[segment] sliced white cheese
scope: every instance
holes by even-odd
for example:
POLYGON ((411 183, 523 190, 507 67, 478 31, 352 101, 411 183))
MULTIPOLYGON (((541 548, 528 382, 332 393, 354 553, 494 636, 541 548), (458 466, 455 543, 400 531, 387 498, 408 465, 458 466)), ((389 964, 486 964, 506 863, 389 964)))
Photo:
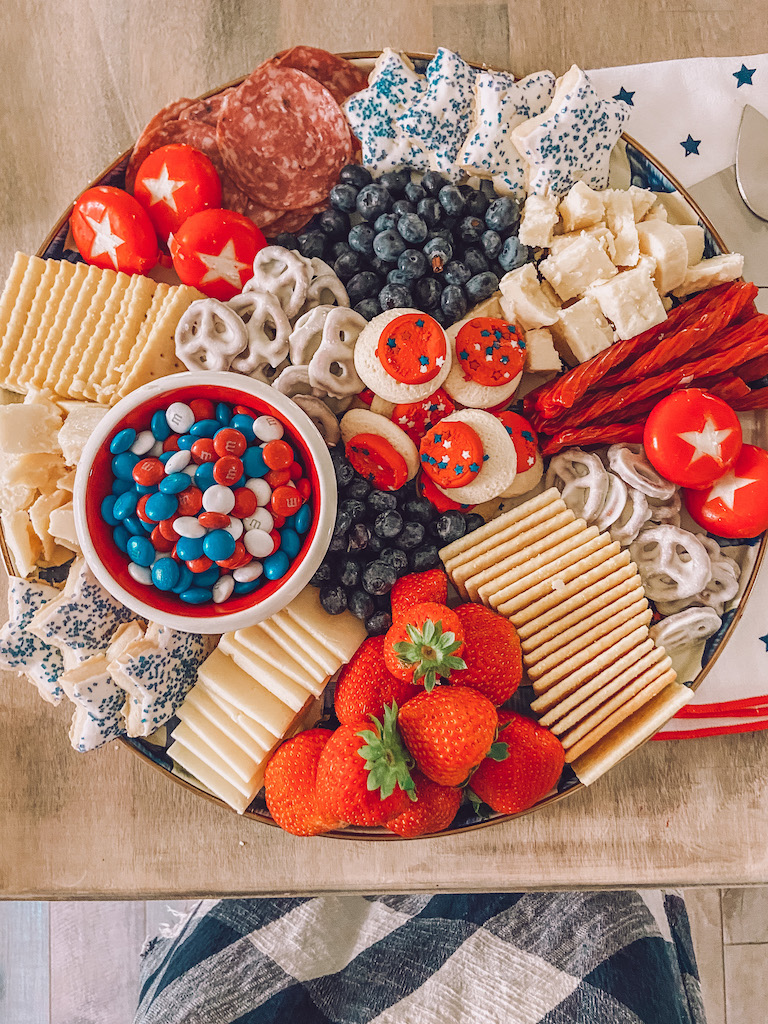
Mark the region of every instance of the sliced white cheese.
POLYGON ((644 221, 657 220, 668 222, 669 220, 667 209, 662 203, 656 201, 643 218, 644 221))
POLYGON ((367 636, 364 624, 348 611, 336 616, 332 616, 325 612, 320 603, 318 588, 307 586, 283 611, 293 620, 301 625, 310 633, 320 639, 324 646, 336 654, 342 664, 347 663, 367 636))
POLYGON ((210 698, 210 697, 196 685, 188 694, 177 713, 177 717, 188 724, 191 729, 204 737, 212 728, 227 736, 247 755, 257 764, 262 761, 273 742, 273 738, 267 733, 268 743, 263 746, 250 734, 243 729, 218 706, 210 698), (190 695, 194 693, 194 697, 190 701, 190 695))
POLYGON ((296 682, 256 653, 237 641, 232 632, 222 635, 219 645, 219 650, 230 657, 241 669, 256 680, 280 701, 295 712, 301 710, 310 695, 308 689, 296 682))
POLYGON ((257 761, 243 751, 223 732, 204 719, 205 727, 202 731, 194 729, 188 720, 181 720, 171 734, 172 738, 176 739, 199 756, 217 770, 234 785, 247 785, 255 773, 262 758, 257 761), (217 763, 211 763, 214 759, 207 756, 208 751, 217 756, 217 763), (225 765, 225 770, 220 767, 221 763, 225 765))
POLYGON ((80 551, 79 544, 75 528, 73 507, 71 499, 68 503, 52 510, 49 519, 49 526, 50 532, 57 542, 75 551, 80 551))
POLYGON ((239 813, 243 815, 263 784, 263 772, 259 771, 254 778, 252 786, 253 791, 245 795, 202 760, 198 755, 189 750, 177 741, 171 743, 167 751, 169 756, 210 791, 239 813))
POLYGON ((518 235, 521 244, 535 248, 542 247, 549 247, 552 241, 554 229, 558 222, 557 200, 555 195, 548 196, 529 195, 524 204, 518 235))
POLYGON ((254 719, 265 728, 276 738, 283 736, 295 716, 295 711, 289 707, 237 665, 234 661, 217 648, 201 665, 198 671, 199 678, 204 682, 207 688, 219 694, 254 719))
POLYGON ((29 510, 30 523, 42 546, 43 559, 47 561, 52 558, 55 546, 55 540, 51 533, 50 526, 50 517, 53 510, 70 502, 70 494, 65 491, 55 491, 49 494, 42 494, 34 501, 29 510))
POLYGON ((302 663, 306 666, 303 683, 307 688, 313 687, 312 691, 317 697, 324 688, 327 678, 335 672, 339 666, 338 658, 334 654, 323 647, 316 637, 311 635, 286 615, 280 620, 275 616, 262 624, 265 632, 276 645, 285 651, 296 650, 298 642, 291 634, 297 634, 304 640, 310 637, 302 651, 305 655, 302 663), (287 622, 288 629, 284 628, 287 622))
POLYGON ((588 286, 597 281, 609 279, 617 273, 616 268, 598 241, 585 233, 568 245, 551 254, 539 264, 539 270, 563 302, 581 295, 585 292, 588 286))
POLYGON ((684 237, 678 228, 671 224, 658 220, 638 223, 637 230, 641 253, 648 255, 656 261, 653 277, 657 290, 662 294, 667 294, 680 285, 685 277, 688 265, 688 247, 684 237))
POLYGON ((743 272, 744 256, 738 253, 730 253, 702 261, 687 269, 685 276, 679 287, 673 290, 672 294, 678 297, 683 297, 739 278, 743 272))
POLYGON ((591 286, 588 293, 597 300, 604 316, 613 323, 618 339, 625 339, 633 337, 666 319, 666 312, 646 266, 641 265, 633 269, 624 271, 609 281, 591 286))
POLYGON ((213 721, 218 724, 218 718, 209 713, 211 705, 215 706, 221 713, 238 726, 261 748, 268 750, 274 741, 274 736, 251 716, 247 714, 219 694, 207 687, 204 682, 200 681, 189 691, 185 700, 195 705, 213 721))
POLYGON ((632 200, 628 192, 608 188, 605 192, 605 212, 607 225, 614 237, 615 251, 614 262, 617 266, 632 267, 636 265, 640 255, 638 237, 632 200))
POLYGON ((267 622, 236 631, 234 635, 238 642, 254 652, 300 685, 314 693, 315 689, 309 686, 308 679, 314 679, 314 686, 321 690, 328 672, 316 662, 309 652, 284 642, 284 634, 274 636, 272 630, 265 626, 271 625, 272 619, 267 622))
POLYGON ((700 224, 692 225, 685 224, 676 226, 684 237, 688 250, 688 266, 693 266, 703 260, 705 241, 705 236, 704 229, 700 224))
POLYGON ((535 269, 531 263, 505 274, 500 283, 502 296, 501 304, 506 317, 519 323, 526 330, 549 326, 557 321, 559 306, 553 303, 543 291, 535 269))
POLYGON ((604 208, 603 193, 592 189, 582 181, 578 181, 561 201, 558 210, 566 232, 576 231, 596 225, 604 219, 604 208))
POLYGON ((561 310, 557 321, 551 328, 557 350, 563 358, 570 366, 574 366, 591 358, 611 345, 614 340, 613 330, 603 314, 596 300, 592 297, 588 296, 561 310))
POLYGON ((526 345, 526 358, 524 370, 528 373, 541 373, 558 372, 561 367, 560 357, 555 349, 551 330, 544 328, 538 328, 527 332, 525 337, 526 345))

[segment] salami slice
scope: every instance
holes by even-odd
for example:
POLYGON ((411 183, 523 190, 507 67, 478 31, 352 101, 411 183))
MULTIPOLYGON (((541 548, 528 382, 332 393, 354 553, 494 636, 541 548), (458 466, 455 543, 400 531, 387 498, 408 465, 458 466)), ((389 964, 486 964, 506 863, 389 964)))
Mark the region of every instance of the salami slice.
POLYGON ((237 86, 233 86, 207 98, 195 101, 178 115, 181 120, 189 120, 202 122, 215 128, 223 105, 228 95, 236 90, 237 86))
POLYGON ((368 84, 368 74, 349 61, 325 50, 304 45, 298 45, 277 54, 269 63, 302 71, 321 84, 331 93, 338 103, 342 103, 354 93, 366 88, 368 84))
POLYGON ((132 189, 137 169, 143 161, 158 145, 153 142, 159 129, 163 128, 167 123, 177 120, 188 108, 194 106, 198 101, 187 98, 180 98, 166 105, 153 116, 141 132, 134 146, 126 174, 126 188, 132 189))
POLYGON ((326 198, 341 169, 351 158, 352 148, 350 131, 339 105, 327 89, 303 72, 292 68, 269 65, 260 67, 226 98, 218 120, 217 133, 218 146, 226 169, 234 182, 254 200, 271 209, 292 210, 317 204, 326 198))
POLYGON ((282 211, 268 209, 252 199, 237 186, 225 172, 221 175, 222 185, 222 205, 227 209, 241 213, 253 220, 255 224, 263 230, 283 216, 282 211))
POLYGON ((138 169, 145 158, 156 149, 169 144, 185 144, 202 152, 211 160, 220 176, 224 175, 224 168, 217 145, 215 128, 203 122, 177 119, 160 124, 150 133, 145 136, 141 151, 135 147, 126 172, 126 188, 132 191, 138 169))
POLYGON ((267 234, 268 238, 274 238, 279 234, 284 232, 296 234, 318 213, 325 209, 328 205, 326 201, 304 208, 299 208, 282 212, 278 219, 270 222, 267 234))

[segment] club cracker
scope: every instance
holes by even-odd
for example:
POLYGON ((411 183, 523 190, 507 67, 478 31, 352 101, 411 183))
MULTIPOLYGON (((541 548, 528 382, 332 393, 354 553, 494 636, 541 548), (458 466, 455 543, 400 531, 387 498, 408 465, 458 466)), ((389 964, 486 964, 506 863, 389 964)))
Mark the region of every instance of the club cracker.
POLYGON ((27 388, 41 388, 47 375, 48 369, 59 351, 63 336, 71 322, 74 310, 80 307, 84 288, 95 290, 96 282, 90 271, 95 269, 81 263, 75 265, 73 275, 55 312, 53 321, 44 336, 43 348, 31 366, 31 375, 24 381, 24 375, 20 374, 20 382, 25 383, 27 388))
POLYGON ((52 390, 74 346, 75 340, 104 276, 108 274, 115 276, 114 271, 106 271, 94 266, 88 266, 69 315, 63 325, 60 336, 56 339, 54 349, 50 352, 46 366, 41 368, 42 374, 35 373, 33 381, 38 382, 36 386, 52 390))
POLYGON ((41 317, 40 323, 30 349, 20 359, 15 369, 17 389, 25 392, 28 388, 28 384, 45 352, 49 335, 66 294, 71 285, 76 273, 76 265, 64 261, 57 264, 55 276, 41 317))
POLYGON ((95 380, 96 400, 107 404, 112 401, 124 378, 123 374, 129 362, 138 358, 138 353, 143 351, 151 329, 168 296, 171 286, 163 283, 159 284, 152 283, 153 289, 143 289, 138 285, 128 310, 130 318, 122 326, 113 348, 103 381, 95 380))
POLYGON ((56 277, 58 269, 58 261, 46 260, 44 271, 36 290, 24 326, 23 331, 4 380, 4 386, 16 390, 23 390, 18 383, 18 376, 21 370, 26 364, 40 330, 42 320, 56 277))
POLYGON ((66 397, 79 393, 74 390, 75 376, 87 380, 92 372, 100 351, 93 340, 99 336, 99 325, 103 322, 108 323, 114 318, 130 281, 130 277, 122 273, 107 272, 100 284, 77 334, 72 350, 66 360, 58 380, 53 387, 56 393, 66 397))
POLYGON ((0 330, 2 330, 2 342, 0 342, 0 381, 5 382, 25 326, 31 308, 45 269, 45 261, 36 257, 28 257, 17 253, 0 302, 0 330))
POLYGON ((77 372, 73 386, 74 392, 94 401, 98 398, 97 386, 102 386, 106 381, 109 368, 116 356, 116 347, 123 345, 126 359, 130 349, 131 339, 135 340, 150 306, 157 286, 153 280, 138 275, 131 277, 115 311, 108 305, 109 312, 100 321, 90 349, 96 352, 95 362, 89 377, 77 372))

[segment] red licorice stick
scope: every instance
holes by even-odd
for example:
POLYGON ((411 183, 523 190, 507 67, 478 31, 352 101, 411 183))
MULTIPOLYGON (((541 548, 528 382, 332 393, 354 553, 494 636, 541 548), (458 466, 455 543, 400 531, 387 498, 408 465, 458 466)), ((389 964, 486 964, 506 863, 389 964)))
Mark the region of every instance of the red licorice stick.
POLYGON ((584 427, 574 428, 566 428, 546 440, 542 447, 542 454, 546 456, 554 454, 564 448, 576 446, 583 447, 591 445, 610 444, 621 442, 632 443, 641 443, 643 439, 644 421, 630 423, 614 423, 606 425, 592 424, 584 427))
POLYGON ((634 359, 653 349, 659 342, 694 322, 705 310, 714 309, 743 288, 755 287, 741 282, 732 282, 721 285, 697 295, 672 310, 665 321, 633 338, 616 342, 607 349, 558 378, 541 386, 529 394, 527 409, 532 405, 543 415, 548 417, 574 405, 588 390, 602 380, 612 370, 623 365, 626 360, 634 359))
POLYGON ((768 408, 768 387, 756 389, 751 389, 747 395, 736 399, 730 403, 732 408, 736 411, 747 411, 768 408))
POLYGON ((747 395, 750 390, 745 381, 735 373, 723 374, 714 378, 706 378, 694 381, 692 386, 703 388, 729 404, 747 395))
POLYGON ((738 367, 736 371, 741 378, 746 381, 756 381, 768 374, 768 356, 760 356, 755 359, 750 360, 738 367))

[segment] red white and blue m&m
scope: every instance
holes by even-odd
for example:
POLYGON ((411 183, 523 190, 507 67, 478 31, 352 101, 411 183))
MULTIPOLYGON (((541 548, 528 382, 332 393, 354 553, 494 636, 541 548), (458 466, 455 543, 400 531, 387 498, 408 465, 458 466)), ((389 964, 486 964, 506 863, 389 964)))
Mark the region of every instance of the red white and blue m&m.
POLYGON ((255 591, 266 580, 281 580, 297 557, 313 519, 310 482, 278 419, 258 414, 242 406, 196 398, 188 403, 177 401, 152 413, 149 424, 138 430, 129 427, 119 430, 110 441, 112 485, 100 508, 103 520, 111 527, 114 543, 129 558, 128 572, 135 581, 164 593, 175 593, 185 604, 223 603, 231 597, 255 591))

